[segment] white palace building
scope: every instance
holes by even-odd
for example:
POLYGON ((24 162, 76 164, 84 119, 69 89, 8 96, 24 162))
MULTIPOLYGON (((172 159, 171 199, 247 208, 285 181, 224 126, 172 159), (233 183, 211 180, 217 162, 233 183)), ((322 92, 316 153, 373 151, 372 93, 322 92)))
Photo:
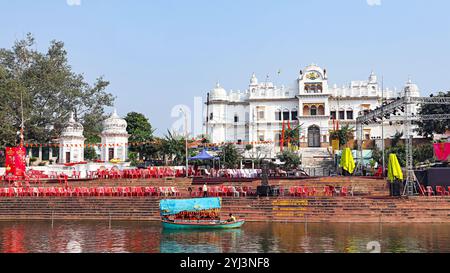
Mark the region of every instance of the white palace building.
MULTIPOLYGON (((219 83, 209 94, 205 122, 206 131, 213 143, 230 142, 254 142, 271 141, 272 145, 262 144, 267 151, 267 157, 274 158, 280 151, 280 141, 283 123, 289 122, 292 129, 301 124, 300 134, 301 150, 309 150, 313 149, 322 150, 330 146, 330 132, 333 128, 333 119, 338 119, 341 127, 347 124, 356 129, 356 118, 362 114, 381 105, 382 97, 388 100, 402 96, 405 89, 399 91, 390 89, 382 90, 380 81, 373 71, 366 81, 352 81, 349 85, 340 87, 336 85, 330 86, 328 82, 328 75, 327 70, 313 64, 308 66, 300 72, 295 85, 291 87, 277 87, 270 81, 260 82, 253 73, 247 90, 243 92, 226 91, 219 83)), ((364 126, 364 139, 381 139, 381 126, 364 126)), ((402 131, 402 125, 385 123, 384 134, 385 138, 391 137, 397 131, 402 131)), ((419 88, 409 80, 405 85, 411 92, 411 96, 420 96, 419 88)), ((418 108, 414 107, 413 112, 417 112, 418 108)))

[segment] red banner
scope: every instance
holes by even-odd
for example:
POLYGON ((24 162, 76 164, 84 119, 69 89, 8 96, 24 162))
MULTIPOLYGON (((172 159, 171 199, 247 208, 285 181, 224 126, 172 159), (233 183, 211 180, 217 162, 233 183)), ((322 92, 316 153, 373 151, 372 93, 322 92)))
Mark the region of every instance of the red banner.
POLYGON ((436 158, 441 161, 446 161, 450 155, 450 143, 438 143, 434 144, 434 150, 436 158))
POLYGON ((6 158, 5 163, 6 171, 6 175, 23 176, 26 170, 26 165, 25 161, 26 149, 23 147, 7 147, 6 150, 6 158))

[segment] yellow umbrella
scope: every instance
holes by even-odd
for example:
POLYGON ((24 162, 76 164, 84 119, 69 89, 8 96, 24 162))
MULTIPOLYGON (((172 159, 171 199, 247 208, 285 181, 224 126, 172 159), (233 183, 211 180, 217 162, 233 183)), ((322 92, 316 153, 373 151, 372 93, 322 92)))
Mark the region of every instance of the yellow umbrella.
POLYGON ((399 180, 403 180, 403 175, 400 164, 399 163, 396 154, 390 154, 389 158, 388 167, 388 178, 392 183, 397 177, 399 180))
POLYGON ((347 171, 352 175, 355 169, 355 163, 350 148, 345 148, 343 152, 342 153, 340 163, 340 167, 347 171))

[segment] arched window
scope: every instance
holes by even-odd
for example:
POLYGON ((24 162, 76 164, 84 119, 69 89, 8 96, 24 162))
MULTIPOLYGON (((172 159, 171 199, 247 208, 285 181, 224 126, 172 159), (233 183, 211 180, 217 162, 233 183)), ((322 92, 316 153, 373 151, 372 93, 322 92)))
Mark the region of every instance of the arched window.
POLYGON ((303 109, 303 115, 305 116, 309 116, 310 112, 310 110, 309 106, 305 105, 303 109))
POLYGON ((347 120, 353 120, 354 118, 354 113, 352 109, 347 109, 346 114, 347 120))
POLYGON ((284 109, 283 112, 283 120, 290 120, 290 113, 288 109, 284 109))
POLYGON ((312 116, 316 116, 317 114, 317 107, 316 106, 312 106, 310 110, 310 115, 312 116))
POLYGON ((281 111, 282 110, 278 109, 275 111, 275 119, 276 121, 280 121, 282 120, 281 111))
POLYGON ((322 115, 321 116, 325 115, 325 110, 323 105, 320 105, 318 108, 318 115, 322 115))
POLYGON ((298 111, 297 109, 293 109, 291 112, 291 120, 297 120, 298 118, 298 111))

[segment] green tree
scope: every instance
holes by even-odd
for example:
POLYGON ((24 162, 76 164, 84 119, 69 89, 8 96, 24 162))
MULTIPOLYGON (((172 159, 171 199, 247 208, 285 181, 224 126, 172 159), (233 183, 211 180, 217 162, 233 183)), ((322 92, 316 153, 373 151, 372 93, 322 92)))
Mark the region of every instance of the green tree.
POLYGON ((284 135, 284 143, 286 143, 287 145, 288 142, 295 147, 298 147, 300 142, 299 141, 299 133, 301 129, 301 127, 303 126, 299 125, 295 127, 290 129, 286 129, 284 135))
POLYGON ((229 143, 222 147, 222 148, 220 152, 219 151, 219 156, 221 161, 225 166, 227 168, 237 168, 239 165, 242 158, 242 156, 240 152, 234 144, 229 143))
MULTIPOLYGON (((416 130, 419 135, 429 138, 433 138, 433 134, 442 134, 449 130, 450 130, 450 120, 445 120, 441 121, 437 120, 431 120, 427 121, 421 121, 417 122, 418 126, 416 130)), ((450 105, 434 104, 426 104, 428 105, 423 105, 419 111, 420 115, 445 114, 450 113, 450 105)), ((450 97, 450 91, 446 92, 439 92, 437 97, 450 97)), ((434 97, 431 94, 430 97, 434 97)))
POLYGON ((400 142, 403 136, 403 132, 401 132, 397 131, 394 135, 391 140, 391 147, 394 147, 400 144, 400 142))
POLYGON ((98 159, 98 158, 95 148, 91 147, 86 147, 84 150, 84 156, 85 160, 94 160, 98 159))
POLYGON ((20 97, 23 96, 23 108, 25 123, 25 139, 29 142, 46 143, 59 136, 64 123, 68 118, 71 111, 75 113, 76 118, 83 124, 87 137, 99 134, 101 129, 101 121, 105 118, 104 107, 113 105, 114 97, 105 91, 109 83, 100 77, 92 85, 86 82, 83 75, 73 72, 67 60, 67 53, 62 42, 52 41, 47 51, 43 53, 35 50, 35 41, 32 35, 28 34, 26 38, 16 42, 11 49, 0 49, 0 95, 2 99, 0 105, 0 138, 3 145, 13 145, 15 141, 15 132, 20 129, 21 117, 20 97))
POLYGON ((413 152, 413 157, 415 164, 417 164, 427 162, 431 163, 435 161, 434 156, 434 148, 432 142, 414 147, 413 152))
POLYGON ((137 166, 138 160, 138 154, 135 152, 129 152, 128 155, 128 157, 131 163, 131 166, 137 166))
MULTIPOLYGON (((128 134, 130 135, 129 140, 131 142, 148 142, 153 140, 153 136, 154 130, 151 125, 148 119, 143 114, 134 112, 129 112, 125 118, 128 124, 127 129, 128 134)), ((141 160, 145 157, 148 159, 151 155, 151 149, 150 144, 144 144, 146 145, 133 146, 129 148, 130 151, 138 153, 138 159, 141 160)))
POLYGON ((164 138, 162 141, 162 150, 166 161, 168 160, 172 161, 172 164, 177 165, 184 165, 185 163, 185 138, 181 136, 177 136, 168 131, 167 136, 166 134, 164 138))
POLYGON ((281 167, 286 170, 292 170, 297 168, 301 163, 301 158, 297 153, 290 151, 289 151, 286 150, 281 153, 277 155, 277 157, 280 161, 286 163, 281 167))

